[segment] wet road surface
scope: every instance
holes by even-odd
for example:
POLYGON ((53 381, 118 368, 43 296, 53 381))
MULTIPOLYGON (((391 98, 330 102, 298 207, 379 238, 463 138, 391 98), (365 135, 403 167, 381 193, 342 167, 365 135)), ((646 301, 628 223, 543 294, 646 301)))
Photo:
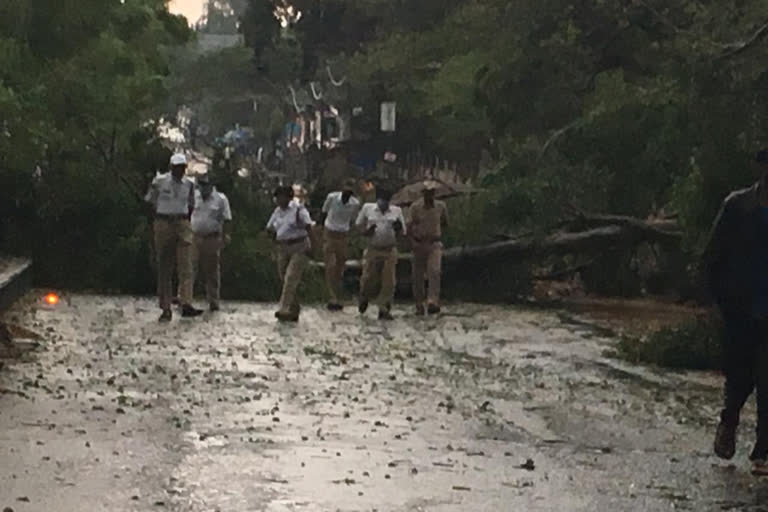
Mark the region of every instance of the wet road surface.
POLYGON ((602 356, 614 341, 581 323, 568 321, 555 312, 472 305, 453 306, 441 318, 417 319, 400 309, 394 322, 384 325, 371 316, 360 318, 352 308, 337 316, 309 307, 297 326, 276 325, 270 305, 230 304, 213 316, 158 325, 153 300, 73 295, 54 308, 26 307, 11 311, 7 317, 45 336, 40 350, 6 364, 0 376, 0 506, 17 511, 332 511, 545 511, 768 510, 768 483, 751 478, 746 460, 754 413, 748 410, 735 463, 722 463, 709 454, 719 399, 719 378, 715 375, 670 373, 633 366, 602 356))

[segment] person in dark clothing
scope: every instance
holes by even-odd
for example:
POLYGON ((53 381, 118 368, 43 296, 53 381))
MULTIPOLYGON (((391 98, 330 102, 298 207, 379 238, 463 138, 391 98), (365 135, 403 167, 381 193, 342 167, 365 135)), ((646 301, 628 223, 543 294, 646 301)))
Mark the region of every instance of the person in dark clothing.
POLYGON ((756 390, 757 406, 757 424, 756 441, 750 458, 753 462, 753 475, 768 476, 768 150, 762 150, 756 154, 755 165, 760 176, 759 181, 751 187, 731 193, 725 200, 714 224, 710 239, 703 256, 703 268, 709 289, 721 312, 727 334, 723 349, 723 369, 725 376, 725 397, 714 445, 715 454, 724 459, 731 459, 735 454, 736 434, 742 408, 752 392, 756 390))

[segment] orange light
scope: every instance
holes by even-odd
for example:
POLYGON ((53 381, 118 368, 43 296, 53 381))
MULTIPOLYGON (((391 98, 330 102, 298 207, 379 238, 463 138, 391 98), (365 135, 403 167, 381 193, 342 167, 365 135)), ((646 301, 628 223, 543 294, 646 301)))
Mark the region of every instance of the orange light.
POLYGON ((58 295, 54 293, 48 293, 44 298, 45 303, 49 305, 57 305, 60 301, 60 299, 58 295))

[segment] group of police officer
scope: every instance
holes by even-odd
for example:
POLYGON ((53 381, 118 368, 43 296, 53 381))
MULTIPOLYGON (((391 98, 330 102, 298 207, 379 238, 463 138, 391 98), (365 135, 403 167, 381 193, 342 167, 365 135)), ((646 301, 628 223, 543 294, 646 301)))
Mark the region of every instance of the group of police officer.
MULTIPOLYGON (((355 197, 356 181, 347 179, 339 191, 329 193, 322 208, 324 262, 329 298, 327 307, 330 312, 342 311, 342 280, 348 254, 351 233, 357 229, 368 241, 364 254, 358 309, 361 314, 366 312, 372 299, 377 298, 379 319, 390 320, 395 288, 399 238, 409 236, 413 250, 413 287, 417 315, 440 313, 440 288, 442 249, 441 236, 448 219, 446 204, 436 199, 437 182, 423 183, 423 197, 412 204, 405 215, 400 207, 391 204, 392 192, 378 189, 376 202, 363 204, 355 197)), ((145 199, 152 206, 159 302, 161 311, 160 322, 172 320, 172 305, 174 301, 173 278, 175 269, 178 279, 177 297, 182 317, 197 317, 204 313, 193 306, 194 282, 198 269, 205 279, 207 301, 212 312, 220 309, 220 252, 230 241, 231 210, 227 197, 217 190, 207 175, 199 176, 196 183, 186 176, 187 162, 185 154, 172 155, 169 173, 155 176, 145 199)), ((275 209, 265 227, 276 243, 277 265, 282 287, 276 319, 283 322, 295 322, 299 320, 300 308, 297 292, 312 249, 312 230, 316 223, 303 203, 295 197, 293 187, 281 186, 274 191, 275 209)))

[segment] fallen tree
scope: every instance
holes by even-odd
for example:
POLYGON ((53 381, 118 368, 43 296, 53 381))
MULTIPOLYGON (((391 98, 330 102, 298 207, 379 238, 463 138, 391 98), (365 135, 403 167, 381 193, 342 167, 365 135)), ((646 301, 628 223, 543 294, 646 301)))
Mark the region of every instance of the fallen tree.
MULTIPOLYGON (((675 220, 667 218, 645 220, 626 216, 589 214, 579 211, 572 219, 564 223, 555 231, 540 237, 532 236, 491 242, 482 245, 453 247, 443 251, 443 260, 445 265, 461 264, 464 260, 492 258, 525 258, 574 254, 587 254, 618 249, 630 250, 642 243, 658 244, 671 248, 679 247, 683 234, 678 228, 675 220)), ((347 269, 357 270, 361 268, 361 260, 349 260, 346 265, 347 269)), ((410 261, 412 253, 400 253, 399 260, 410 261)), ((323 266, 323 262, 315 262, 314 266, 323 266)))

